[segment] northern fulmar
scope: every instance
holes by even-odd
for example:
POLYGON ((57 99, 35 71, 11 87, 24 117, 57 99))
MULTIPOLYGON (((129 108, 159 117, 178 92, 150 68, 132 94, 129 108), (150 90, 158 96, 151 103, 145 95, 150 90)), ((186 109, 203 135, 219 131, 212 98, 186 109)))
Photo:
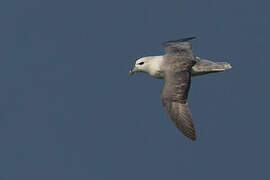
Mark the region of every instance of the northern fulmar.
POLYGON ((231 68, 230 64, 226 62, 215 62, 197 57, 193 54, 190 42, 188 42, 196 37, 188 37, 190 38, 179 39, 181 40, 168 41, 162 44, 162 46, 165 50, 165 54, 160 56, 153 56, 143 57, 137 60, 133 69, 129 71, 129 74, 132 75, 136 72, 146 72, 151 76, 155 78, 164 79, 163 88, 161 92, 161 99, 165 110, 176 126, 185 136, 193 140, 197 139, 196 138, 195 129, 192 120, 191 114, 188 105, 187 100, 191 82, 191 76, 203 75, 209 73, 220 72, 231 68))

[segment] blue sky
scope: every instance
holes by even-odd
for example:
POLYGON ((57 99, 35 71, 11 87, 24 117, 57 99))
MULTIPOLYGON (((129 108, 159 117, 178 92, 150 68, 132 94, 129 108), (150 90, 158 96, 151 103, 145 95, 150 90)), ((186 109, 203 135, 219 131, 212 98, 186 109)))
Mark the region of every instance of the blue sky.
POLYGON ((119 1, 89 1, 37 0, 13 1, 1 0, 0 5, 0 18, 1 22, 0 37, 1 57, 0 76, 1 87, 0 92, 1 106, 0 117, 0 180, 27 179, 52 179, 80 180, 131 179, 183 179, 187 180, 202 179, 243 179, 270 179, 269 166, 270 159, 269 130, 270 123, 268 115, 269 101, 269 62, 268 55, 270 40, 269 1, 218 1, 208 0, 198 2, 185 0, 177 1, 119 1), (225 72, 193 78, 189 98, 189 103, 199 140, 193 142, 183 136, 175 127, 164 111, 159 96, 163 82, 141 73, 131 77, 127 73, 138 57, 162 54, 161 42, 196 35, 198 39, 192 42, 195 55, 217 61, 228 61, 234 68, 225 72))

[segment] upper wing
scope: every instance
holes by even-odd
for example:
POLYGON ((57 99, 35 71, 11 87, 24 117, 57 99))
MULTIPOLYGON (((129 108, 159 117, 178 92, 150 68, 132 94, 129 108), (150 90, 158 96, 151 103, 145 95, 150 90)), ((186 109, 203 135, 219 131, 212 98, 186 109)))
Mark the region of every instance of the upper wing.
POLYGON ((194 140, 196 139, 195 131, 191 116, 187 103, 187 99, 191 81, 191 71, 192 67, 196 62, 195 56, 193 54, 190 43, 186 41, 194 38, 186 38, 186 39, 174 41, 169 41, 164 43, 163 46, 165 48, 166 54, 164 57, 163 65, 164 75, 164 85, 161 94, 161 98, 165 109, 169 116, 173 121, 178 129, 186 136, 194 140))
POLYGON ((178 129, 186 136, 194 140, 196 139, 195 131, 194 126, 192 122, 191 114, 188 107, 187 100, 188 93, 190 86, 190 72, 186 71, 181 71, 183 72, 174 73, 170 72, 165 74, 165 80, 162 92, 161 93, 161 97, 163 105, 170 118, 172 119, 178 129))
POLYGON ((191 45, 188 41, 196 38, 194 37, 189 37, 191 38, 186 38, 172 41, 168 41, 162 44, 162 47, 166 50, 164 51, 168 54, 187 55, 193 56, 193 54, 191 49, 191 45))

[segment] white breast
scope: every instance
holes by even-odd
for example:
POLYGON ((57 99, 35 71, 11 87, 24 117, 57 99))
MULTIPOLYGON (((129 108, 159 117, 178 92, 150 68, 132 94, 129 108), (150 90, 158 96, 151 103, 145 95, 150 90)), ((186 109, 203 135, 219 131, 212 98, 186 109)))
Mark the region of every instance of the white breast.
POLYGON ((151 62, 149 67, 149 71, 148 73, 152 76, 156 78, 162 78, 164 77, 160 67, 161 67, 162 62, 163 60, 163 56, 151 56, 151 60, 150 60, 151 62))

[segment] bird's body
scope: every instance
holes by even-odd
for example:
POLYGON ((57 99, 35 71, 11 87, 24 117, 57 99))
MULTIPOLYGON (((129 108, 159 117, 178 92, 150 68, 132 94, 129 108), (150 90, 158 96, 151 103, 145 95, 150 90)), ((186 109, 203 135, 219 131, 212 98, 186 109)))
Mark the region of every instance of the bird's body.
POLYGON ((191 76, 194 76, 223 71, 231 68, 230 64, 223 62, 216 62, 205 60, 195 56, 194 55, 191 49, 191 45, 188 41, 195 38, 194 37, 173 41, 168 41, 163 44, 163 48, 165 49, 165 55, 161 56, 154 56, 144 57, 137 60, 134 68, 130 71, 130 75, 136 72, 147 72, 150 76, 161 79, 164 79, 164 83, 161 95, 162 102, 165 110, 173 121, 178 129, 186 136, 193 140, 197 139, 196 138, 195 129, 192 121, 191 114, 188 107, 187 100, 191 82, 191 76))
MULTIPOLYGON (((231 66, 229 63, 225 62, 216 62, 209 60, 199 58, 201 57, 196 57, 196 62, 194 66, 192 67, 191 71, 191 75, 194 76, 202 75, 211 73, 220 72, 224 71, 231 68, 231 66)), ((146 71, 145 72, 149 74, 151 76, 155 78, 162 79, 164 78, 164 74, 162 73, 161 68, 164 56, 162 55, 158 55, 160 56, 149 56, 138 59, 138 63, 140 62, 144 62, 148 61, 150 65, 149 64, 149 69, 146 71)))

